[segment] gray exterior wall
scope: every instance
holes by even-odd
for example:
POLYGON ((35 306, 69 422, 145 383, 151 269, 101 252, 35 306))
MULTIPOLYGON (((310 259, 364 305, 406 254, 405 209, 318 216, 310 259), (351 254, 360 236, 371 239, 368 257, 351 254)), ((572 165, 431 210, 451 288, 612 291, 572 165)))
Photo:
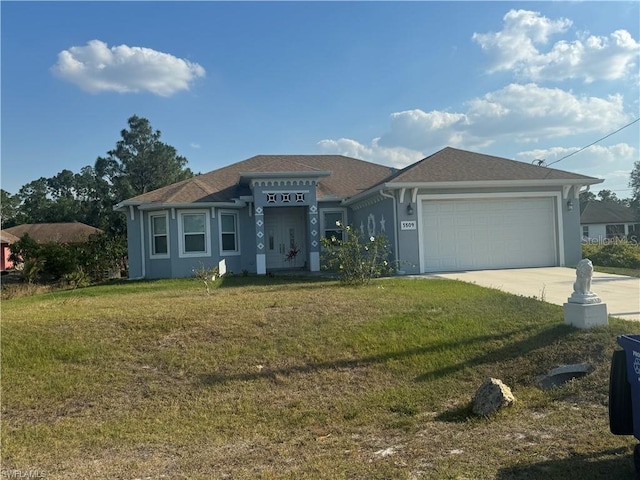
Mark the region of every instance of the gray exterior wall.
MULTIPOLYGON (((397 223, 394 208, 394 199, 381 196, 377 196, 371 201, 357 206, 349 210, 349 224, 358 230, 365 237, 384 235, 389 244, 391 256, 388 261, 397 262, 396 239, 396 234, 395 227, 397 223)), ((402 271, 403 265, 397 265, 396 269, 402 271)))
POLYGON ((157 210, 134 210, 134 220, 127 211, 127 232, 129 263, 129 279, 145 278, 149 279, 190 277, 194 275, 194 271, 202 267, 209 269, 217 266, 222 258, 226 259, 227 270, 239 273, 246 269, 251 272, 255 272, 255 222, 249 215, 249 208, 235 209, 238 214, 238 226, 240 250, 240 255, 220 255, 220 240, 218 216, 220 209, 215 209, 215 218, 211 214, 211 208, 194 207, 194 210, 205 210, 209 218, 209 228, 207 232, 207 238, 209 242, 209 255, 180 257, 179 220, 179 212, 186 212, 189 208, 181 208, 157 210), (149 217, 160 212, 168 212, 168 258, 151 258, 150 228, 149 217), (141 242, 141 221, 145 239, 141 242))
MULTIPOLYGON (((394 196, 395 202, 395 218, 393 213, 394 200, 386 198, 375 203, 371 200, 365 200, 354 206, 354 210, 352 225, 357 226, 364 225, 367 233, 367 218, 372 214, 379 222, 380 214, 385 215, 387 235, 393 244, 396 235, 398 248, 392 250, 398 254, 398 274, 415 274, 420 273, 420 248, 419 234, 421 227, 421 220, 418 214, 418 205, 412 201, 412 189, 405 189, 404 198, 400 198, 401 189, 385 192, 394 196), (410 202, 414 213, 410 215, 406 209, 410 202), (394 232, 394 217, 396 231, 394 232), (403 222, 410 222, 405 224, 403 229, 403 222)), ((449 195, 511 193, 522 193, 525 197, 529 192, 540 193, 548 193, 552 196, 560 195, 559 206, 554 199, 555 212, 559 212, 559 216, 556 220, 555 229, 558 233, 557 237, 558 265, 561 261, 560 251, 564 252, 564 266, 574 266, 582 257, 579 217, 579 201, 574 196, 573 187, 569 190, 568 197, 564 197, 563 187, 533 187, 521 188, 511 187, 509 188, 441 189, 437 190, 427 189, 418 189, 416 196, 419 204, 421 195, 449 195), (573 209, 569 210, 566 205, 568 199, 572 199, 573 209), (560 223, 562 227, 562 236, 559 235, 560 223)))
POLYGON ((582 258, 582 249, 580 223, 580 204, 577 195, 573 196, 573 187, 568 198, 563 198, 561 208, 563 216, 563 225, 565 260, 565 266, 571 267, 576 265, 582 258), (570 200, 573 206, 571 211, 568 209, 567 202, 570 200))
MULTIPOLYGON (((260 227, 254 210, 259 207, 268 207, 266 203, 261 200, 240 209, 222 208, 205 208, 209 217, 208 238, 210 242, 210 255, 181 258, 179 254, 179 212, 189 210, 184 208, 165 209, 168 213, 168 227, 169 253, 168 258, 150 258, 150 231, 149 216, 158 212, 135 209, 132 220, 130 210, 126 210, 129 257, 129 278, 167 278, 190 277, 198 267, 213 268, 224 257, 228 271, 256 273, 260 227), (220 246, 219 217, 221 211, 237 211, 239 253, 221 256, 220 246), (145 240, 141 242, 141 221, 145 240)), ((399 274, 420 274, 420 255, 419 232, 421 227, 417 203, 412 202, 412 189, 406 189, 401 200, 399 190, 389 190, 383 195, 377 194, 347 208, 339 201, 317 201, 315 187, 305 186, 309 196, 299 205, 307 210, 307 252, 314 251, 310 245, 322 236, 322 215, 324 210, 340 210, 346 212, 346 223, 361 231, 367 236, 377 236, 384 233, 390 244, 391 252, 399 274), (409 214, 406 206, 412 204, 413 213, 409 214), (312 223, 314 216, 320 222, 312 223), (315 236, 310 233, 314 230, 318 230, 315 236), (310 212, 312 208, 316 208, 315 213, 310 212)), ((556 225, 556 231, 562 228, 562 244, 556 247, 564 252, 564 266, 574 266, 582 257, 579 202, 572 188, 566 193, 562 187, 552 188, 532 187, 527 189, 515 188, 417 190, 417 200, 419 204, 421 195, 444 194, 448 195, 534 192, 547 192, 551 195, 560 195, 560 205, 556 204, 556 212, 560 211, 560 218, 556 225), (567 208, 567 199, 573 200, 573 210, 567 208)), ((264 193, 274 189, 270 186, 254 190, 257 196, 264 198, 264 193)), ((268 205, 275 207, 295 205, 268 205)))
POLYGON ((140 219, 141 213, 137 208, 133 208, 134 219, 132 220, 129 208, 124 214, 126 215, 127 223, 128 262, 129 279, 141 278, 143 275, 142 254, 141 250, 140 233, 140 219))

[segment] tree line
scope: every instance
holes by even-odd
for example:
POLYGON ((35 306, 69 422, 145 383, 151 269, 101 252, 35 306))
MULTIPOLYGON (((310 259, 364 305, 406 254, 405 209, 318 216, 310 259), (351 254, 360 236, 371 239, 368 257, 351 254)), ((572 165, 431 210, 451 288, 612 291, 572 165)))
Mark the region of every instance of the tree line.
POLYGON ((77 174, 66 168, 50 178, 41 177, 26 184, 15 194, 1 190, 1 228, 30 223, 49 223, 78 221, 101 229, 113 235, 122 236, 126 235, 126 221, 122 214, 113 211, 113 206, 118 202, 193 176, 193 172, 187 167, 187 159, 179 155, 174 147, 161 141, 161 131, 153 129, 148 119, 134 115, 128 119, 128 128, 122 130, 114 149, 108 151, 106 156, 97 158, 94 164, 83 167, 77 174))
POLYGON ((126 255, 126 220, 124 215, 113 210, 114 205, 121 201, 194 176, 187 166, 187 159, 179 155, 174 147, 161 141, 161 131, 153 129, 148 119, 134 115, 127 120, 128 127, 122 130, 114 148, 96 159, 95 164, 85 166, 75 173, 68 169, 64 169, 50 178, 41 177, 24 185, 14 195, 4 189, 0 190, 1 224, 2 229, 21 224, 71 222, 77 221, 101 229, 105 233, 82 246, 38 245, 31 239, 25 238, 11 246, 13 260, 23 265, 23 275, 28 279, 43 274, 55 279, 71 275, 89 276, 94 281, 109 266, 117 266, 126 255))

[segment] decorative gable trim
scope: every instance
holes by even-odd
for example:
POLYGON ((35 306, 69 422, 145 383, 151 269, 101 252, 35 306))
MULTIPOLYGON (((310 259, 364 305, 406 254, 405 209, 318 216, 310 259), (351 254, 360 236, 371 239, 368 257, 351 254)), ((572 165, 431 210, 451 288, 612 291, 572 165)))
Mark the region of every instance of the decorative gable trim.
POLYGON ((308 179, 298 178, 296 179, 256 179, 252 180, 251 185, 253 187, 278 187, 311 186, 316 186, 318 182, 316 179, 308 179))
POLYGON ((384 200, 384 197, 381 195, 374 195, 369 197, 351 205, 350 206, 353 210, 357 210, 374 205, 384 200))

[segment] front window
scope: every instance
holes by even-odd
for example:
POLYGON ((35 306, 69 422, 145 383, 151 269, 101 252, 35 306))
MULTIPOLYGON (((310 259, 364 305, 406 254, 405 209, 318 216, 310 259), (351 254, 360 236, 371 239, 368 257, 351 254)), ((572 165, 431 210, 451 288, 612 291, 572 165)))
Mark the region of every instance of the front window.
POLYGON ((151 255, 154 257, 168 257, 168 217, 166 213, 156 214, 150 215, 151 249, 151 255))
POLYGON ((210 256, 208 235, 209 229, 209 217, 206 211, 201 211, 187 212, 180 212, 180 250, 181 256, 210 256))
POLYGON ((589 238, 589 227, 587 226, 583 226, 582 229, 582 237, 585 238, 589 238))
POLYGON ((344 210, 337 210, 335 211, 324 211, 322 216, 323 234, 324 238, 330 239, 334 238, 340 241, 344 240, 342 228, 345 226, 345 214, 344 210), (339 223, 342 227, 338 226, 339 223))
POLYGON ((621 238, 625 236, 625 228, 624 224, 615 224, 613 225, 606 225, 606 238, 608 239, 617 238, 621 238))
POLYGON ((239 254, 238 223, 238 217, 237 212, 220 212, 219 218, 220 240, 220 255, 239 254))

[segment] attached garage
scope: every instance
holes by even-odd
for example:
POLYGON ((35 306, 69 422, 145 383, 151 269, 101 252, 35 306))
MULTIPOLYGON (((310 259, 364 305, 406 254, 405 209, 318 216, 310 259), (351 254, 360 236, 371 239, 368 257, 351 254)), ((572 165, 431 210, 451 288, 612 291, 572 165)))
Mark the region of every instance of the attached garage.
POLYGON ((507 195, 501 196, 464 195, 457 197, 449 196, 427 195, 420 198, 419 209, 420 222, 419 235, 421 272, 427 272, 536 267, 561 265, 562 228, 558 224, 558 198, 552 194, 527 196, 507 195))

